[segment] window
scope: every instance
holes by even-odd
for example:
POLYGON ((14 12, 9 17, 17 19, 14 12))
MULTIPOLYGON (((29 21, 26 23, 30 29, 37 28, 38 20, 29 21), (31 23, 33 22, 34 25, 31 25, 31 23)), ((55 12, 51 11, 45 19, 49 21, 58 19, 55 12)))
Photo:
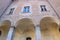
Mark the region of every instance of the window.
POLYGON ((26 13, 30 12, 30 6, 25 6, 23 10, 24 13, 26 13))
POLYGON ((1 30, 0 33, 0 37, 2 33, 2 32, 1 30))
POLYGON ((41 11, 47 11, 46 6, 44 5, 40 5, 41 11))
POLYGON ((27 37, 26 40, 31 40, 31 37, 27 37))
POLYGON ((11 8, 9 14, 9 15, 12 14, 15 8, 11 8))

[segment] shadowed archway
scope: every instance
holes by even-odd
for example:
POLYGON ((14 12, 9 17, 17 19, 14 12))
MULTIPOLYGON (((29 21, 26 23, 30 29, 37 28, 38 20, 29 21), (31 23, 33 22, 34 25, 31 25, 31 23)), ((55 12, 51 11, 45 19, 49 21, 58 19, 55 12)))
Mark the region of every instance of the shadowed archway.
POLYGON ((26 37, 31 37, 33 39, 31 40, 35 40, 35 26, 32 20, 28 18, 22 18, 24 19, 19 19, 21 20, 17 21, 16 26, 14 37, 14 40, 17 40, 18 37, 18 40, 26 40, 26 37))
POLYGON ((58 28, 59 24, 58 26, 59 23, 58 20, 53 18, 54 17, 44 17, 40 22, 40 26, 42 30, 45 29, 51 29, 58 28))
POLYGON ((6 40, 9 30, 11 26, 11 22, 9 20, 5 20, 1 22, 0 29, 1 33, 0 38, 0 40, 6 40))
POLYGON ((52 17, 44 17, 40 22, 40 26, 42 34, 42 40, 59 40, 59 33, 58 30, 59 32, 58 28, 59 24, 58 20, 52 17))
POLYGON ((20 30, 19 31, 25 32, 29 31, 33 31, 35 27, 35 26, 32 20, 28 18, 24 18, 20 20, 16 23, 16 28, 20 30))

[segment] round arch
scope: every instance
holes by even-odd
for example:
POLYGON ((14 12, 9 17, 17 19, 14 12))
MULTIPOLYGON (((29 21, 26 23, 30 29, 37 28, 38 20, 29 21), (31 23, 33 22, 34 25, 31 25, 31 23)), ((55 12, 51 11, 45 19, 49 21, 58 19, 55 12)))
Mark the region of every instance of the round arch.
POLYGON ((24 18, 20 20, 16 23, 16 28, 20 31, 25 32, 34 30, 34 26, 35 28, 33 21, 31 19, 27 18, 24 18))
POLYGON ((1 23, 0 27, 1 39, 0 37, 1 40, 5 40, 7 35, 8 35, 9 30, 11 26, 11 22, 8 20, 3 20, 1 23))
POLYGON ((58 27, 58 23, 59 24, 58 20, 54 19, 56 18, 50 17, 45 17, 41 19, 40 24, 41 30, 48 30, 46 29, 50 30, 54 30, 55 28, 55 31, 58 27))
POLYGON ((1 25, 2 23, 1 27, 2 26, 10 27, 11 25, 11 24, 10 20, 5 20, 3 21, 2 21, 1 25))

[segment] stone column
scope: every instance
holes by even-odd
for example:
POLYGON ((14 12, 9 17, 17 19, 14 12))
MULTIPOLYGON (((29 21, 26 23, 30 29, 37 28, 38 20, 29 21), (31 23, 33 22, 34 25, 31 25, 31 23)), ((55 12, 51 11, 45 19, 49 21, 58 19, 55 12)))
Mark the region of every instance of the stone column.
POLYGON ((36 40, 42 40, 41 33, 40 26, 38 24, 36 27, 36 40))
POLYGON ((15 27, 11 27, 8 33, 7 38, 6 40, 13 40, 14 35, 14 31, 15 27))

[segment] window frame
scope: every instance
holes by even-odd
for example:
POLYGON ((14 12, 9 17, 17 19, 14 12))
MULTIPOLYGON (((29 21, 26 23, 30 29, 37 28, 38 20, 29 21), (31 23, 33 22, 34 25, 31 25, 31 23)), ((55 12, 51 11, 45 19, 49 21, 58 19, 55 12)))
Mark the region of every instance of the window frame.
POLYGON ((28 16, 32 14, 32 5, 29 3, 27 3, 22 6, 21 7, 21 12, 19 14, 24 16, 28 16), (23 12, 25 6, 30 6, 30 12, 23 12))
POLYGON ((47 8, 46 5, 40 5, 39 8, 40 6, 40 11, 43 12, 47 12, 47 8))
POLYGON ((23 11, 23 13, 30 13, 31 12, 30 7, 31 6, 24 6, 23 11), (27 10, 28 10, 28 11, 27 12, 27 10))
POLYGON ((6 16, 7 14, 8 16, 11 8, 15 8, 12 14, 10 15, 14 14, 15 11, 17 7, 17 5, 14 5, 10 7, 5 11, 6 16))
POLYGON ((14 13, 15 8, 10 8, 9 15, 12 15, 14 13), (13 11, 11 12, 11 10, 13 11), (12 9, 13 9, 13 10, 12 9))
POLYGON ((21 13, 24 13, 22 14, 27 13, 32 13, 32 5, 29 3, 27 3, 23 5, 22 8, 21 13), (25 6, 29 6, 30 8, 29 7, 30 11, 29 9, 30 12, 23 12, 25 6))
POLYGON ((23 13, 29 13, 30 11, 30 6, 24 6, 23 11, 23 13))

